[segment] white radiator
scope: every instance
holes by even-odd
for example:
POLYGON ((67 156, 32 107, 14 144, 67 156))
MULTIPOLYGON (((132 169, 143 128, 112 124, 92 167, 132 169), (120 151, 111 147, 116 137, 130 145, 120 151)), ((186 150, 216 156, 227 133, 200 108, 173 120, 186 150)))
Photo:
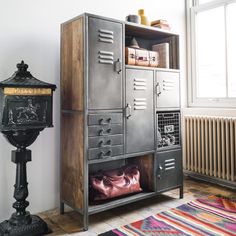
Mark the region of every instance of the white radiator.
POLYGON ((192 116, 185 116, 184 119, 184 153, 185 151, 184 160, 184 166, 185 170, 197 173, 208 176, 219 178, 228 181, 236 181, 236 118, 231 118, 192 116))

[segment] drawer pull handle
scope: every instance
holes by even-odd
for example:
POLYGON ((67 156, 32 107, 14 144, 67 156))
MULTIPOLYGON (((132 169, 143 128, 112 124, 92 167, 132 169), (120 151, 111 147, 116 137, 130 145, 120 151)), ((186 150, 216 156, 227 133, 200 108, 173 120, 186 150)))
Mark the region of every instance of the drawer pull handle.
POLYGON ((106 154, 106 156, 109 156, 107 157, 111 156, 112 152, 113 151, 109 150, 108 151, 106 154))
POLYGON ((109 124, 110 123, 112 119, 110 118, 109 117, 106 121, 108 122, 104 122, 104 119, 102 117, 99 121, 99 124, 102 125, 109 124))
POLYGON ((101 140, 99 143, 99 145, 100 147, 111 146, 112 143, 111 140, 109 140, 105 143, 104 144, 104 140, 101 140), (107 145, 104 145, 105 144, 107 145))
POLYGON ((107 133, 111 133, 112 129, 110 127, 108 130, 107 128, 107 133))
POLYGON ((109 150, 105 153, 102 151, 101 152, 100 151, 99 158, 102 158, 100 159, 111 157, 112 152, 113 151, 109 150))
POLYGON ((102 128, 100 131, 99 129, 99 134, 100 136, 104 135, 104 130, 102 128))
POLYGON ((104 143, 104 141, 102 140, 100 141, 99 142, 99 146, 102 147, 104 143))

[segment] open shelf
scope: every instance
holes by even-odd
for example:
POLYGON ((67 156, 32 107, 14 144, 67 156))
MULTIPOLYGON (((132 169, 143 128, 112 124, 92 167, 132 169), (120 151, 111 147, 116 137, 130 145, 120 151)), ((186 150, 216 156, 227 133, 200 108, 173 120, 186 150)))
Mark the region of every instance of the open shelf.
POLYGON ((143 192, 132 195, 124 197, 124 196, 118 199, 110 200, 106 202, 94 205, 90 205, 88 211, 90 215, 93 214, 103 211, 107 210, 120 206, 128 204, 132 202, 133 202, 148 198, 152 196, 154 196, 157 194, 154 192, 143 192))
POLYGON ((158 38, 160 39, 172 36, 177 36, 177 34, 170 31, 164 30, 157 27, 149 26, 144 26, 140 24, 133 23, 127 22, 125 25, 125 33, 137 37, 144 37, 148 39, 154 39, 158 38))

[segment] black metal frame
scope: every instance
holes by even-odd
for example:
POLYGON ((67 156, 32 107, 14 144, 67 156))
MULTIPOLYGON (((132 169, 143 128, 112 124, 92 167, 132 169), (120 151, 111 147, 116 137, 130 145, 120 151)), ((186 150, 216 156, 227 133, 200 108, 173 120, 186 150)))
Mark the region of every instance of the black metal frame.
POLYGON ((42 129, 36 130, 18 131, 8 131, 3 133, 7 140, 13 145, 17 147, 17 149, 12 151, 12 162, 16 164, 16 179, 14 187, 14 197, 17 201, 13 204, 13 208, 15 208, 16 212, 12 214, 10 219, 0 223, 0 235, 7 236, 40 236, 51 232, 48 228, 46 223, 39 217, 35 215, 31 215, 26 209, 29 205, 29 203, 26 199, 28 196, 28 187, 26 166, 27 162, 31 161, 31 150, 25 148, 30 145, 35 141, 39 134, 42 129))

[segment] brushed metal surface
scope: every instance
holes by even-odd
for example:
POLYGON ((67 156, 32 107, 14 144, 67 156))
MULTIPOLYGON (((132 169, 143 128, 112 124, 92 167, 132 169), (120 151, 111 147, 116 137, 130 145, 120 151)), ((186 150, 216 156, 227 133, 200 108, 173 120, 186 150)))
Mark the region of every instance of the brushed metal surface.
POLYGON ((88 125, 93 125, 110 124, 115 124, 119 123, 119 124, 123 123, 123 117, 122 113, 101 113, 97 114, 89 114, 88 117, 88 125))
POLYGON ((117 134, 119 135, 110 135, 106 136, 92 137, 89 138, 88 143, 89 148, 98 148, 102 147, 118 145, 122 145, 123 143, 123 135, 121 134, 117 134))
POLYGON ((123 27, 121 23, 113 22, 108 20, 89 17, 88 22, 88 64, 89 62, 88 75, 89 80, 88 83, 88 90, 89 94, 88 103, 88 109, 107 109, 122 108, 122 71, 116 71, 115 66, 117 61, 122 62, 122 56, 123 52, 122 48, 122 27, 123 27))
POLYGON ((89 126, 88 129, 88 136, 91 137, 96 136, 100 136, 116 134, 122 134, 123 132, 123 128, 122 124, 113 124, 109 125, 105 124, 107 125, 99 125, 89 126))
POLYGON ((159 108, 166 108, 170 107, 172 108, 176 108, 180 107, 180 88, 179 81, 180 77, 178 72, 157 71, 156 70, 155 78, 156 87, 155 85, 156 107, 159 108))
POLYGON ((156 172, 156 176, 157 180, 156 183, 157 187, 157 191, 162 191, 171 187, 182 185, 182 177, 183 179, 182 170, 182 154, 181 150, 172 150, 170 151, 162 152, 158 152, 156 155, 157 161, 156 172))
POLYGON ((145 70, 126 69, 126 102, 128 109, 126 109, 126 112, 130 111, 128 115, 126 113, 126 154, 138 152, 150 151, 154 149, 154 120, 153 97, 153 80, 154 78, 153 71, 145 70), (137 81, 145 83, 145 90, 136 90, 136 86, 135 84, 137 81))
POLYGON ((89 149, 89 153, 88 158, 89 160, 98 159, 108 159, 109 157, 121 155, 123 154, 123 145, 118 145, 116 146, 109 147, 95 148, 89 149))

